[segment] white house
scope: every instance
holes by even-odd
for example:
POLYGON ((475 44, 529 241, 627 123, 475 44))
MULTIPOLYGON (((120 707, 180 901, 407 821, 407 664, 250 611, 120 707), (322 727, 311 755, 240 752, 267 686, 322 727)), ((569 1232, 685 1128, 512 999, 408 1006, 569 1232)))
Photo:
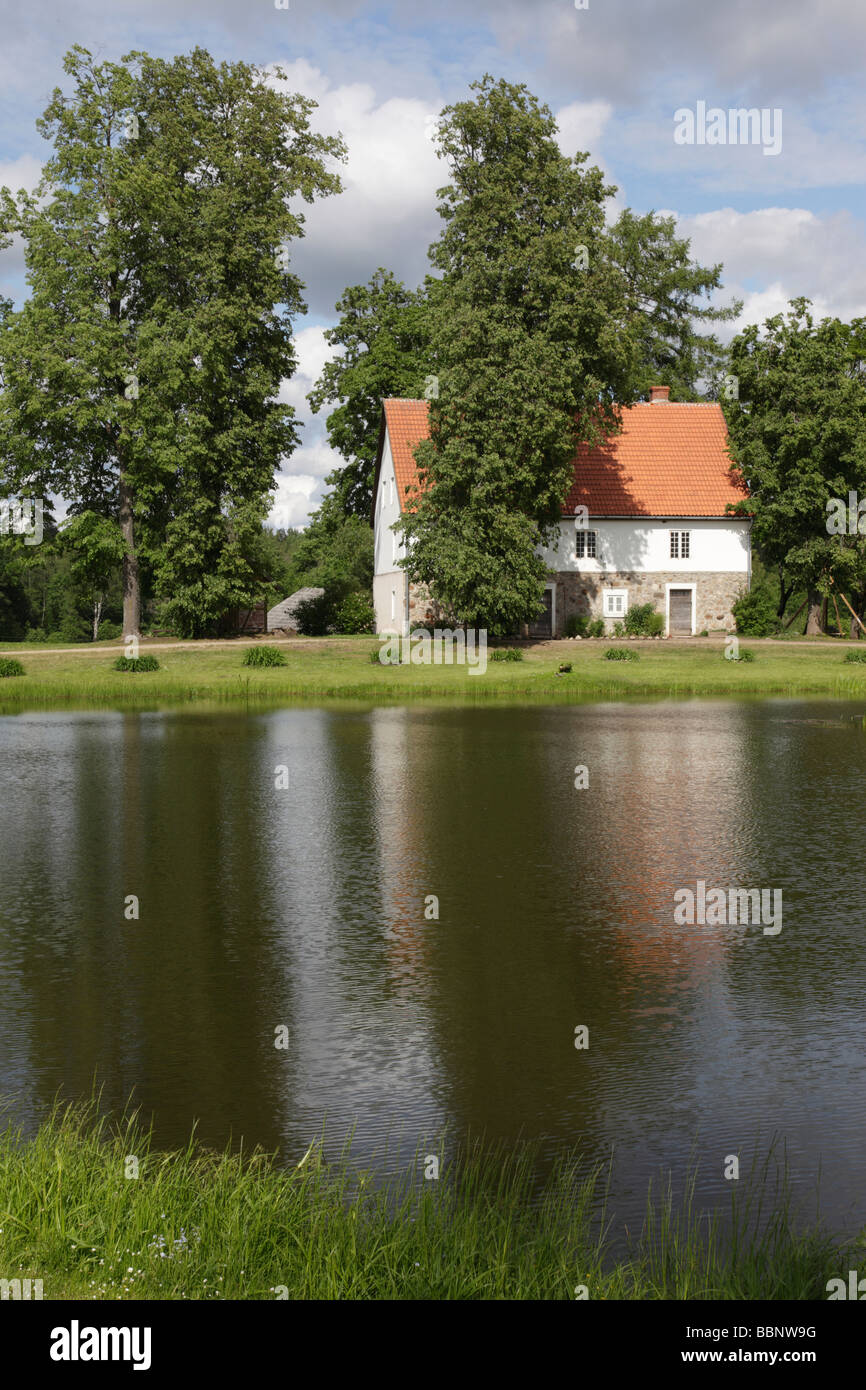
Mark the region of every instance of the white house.
MULTIPOLYGON (((537 638, 562 635, 571 615, 602 617, 609 629, 634 605, 650 602, 664 616, 667 635, 733 628, 732 604, 751 579, 750 518, 729 515, 725 506, 744 499, 745 489, 731 473, 724 416, 717 403, 671 403, 668 387, 652 387, 650 401, 621 409, 622 431, 595 448, 581 446, 575 459, 573 483, 564 502, 557 543, 543 552, 549 568, 544 612, 529 630, 537 638)), ((378 632, 393 632, 441 617, 425 588, 411 583, 399 562, 406 553, 392 527, 419 488, 413 448, 428 434, 428 402, 392 399, 385 401, 374 485, 374 602, 378 632)))

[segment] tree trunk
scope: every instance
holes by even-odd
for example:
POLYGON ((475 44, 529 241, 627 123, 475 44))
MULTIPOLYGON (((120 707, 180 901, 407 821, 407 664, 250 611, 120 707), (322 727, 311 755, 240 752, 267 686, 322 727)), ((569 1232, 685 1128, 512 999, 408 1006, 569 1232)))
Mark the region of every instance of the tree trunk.
POLYGON ((822 596, 817 592, 809 589, 808 600, 808 612, 805 635, 820 635, 823 631, 821 622, 822 610, 822 596))
POLYGON ((140 576, 134 541, 133 492, 125 475, 121 470, 120 483, 120 505, 119 518, 122 533, 126 546, 122 567, 123 609, 123 639, 140 636, 140 576))
POLYGON ((793 591, 793 584, 786 587, 784 575, 784 568, 781 564, 778 568, 780 587, 780 593, 779 602, 777 610, 777 616, 780 621, 783 617, 789 600, 793 591))
POLYGON ((103 596, 99 595, 94 598, 93 605, 93 617, 92 638, 95 643, 98 639, 98 631, 103 605, 103 596))

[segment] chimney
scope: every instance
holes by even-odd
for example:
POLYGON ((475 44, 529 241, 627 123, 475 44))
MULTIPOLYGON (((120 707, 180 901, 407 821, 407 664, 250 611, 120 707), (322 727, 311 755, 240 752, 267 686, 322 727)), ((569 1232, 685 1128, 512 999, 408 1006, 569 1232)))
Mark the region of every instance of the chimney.
POLYGON ((665 385, 655 385, 650 387, 650 403, 664 403, 669 401, 670 387, 665 385))

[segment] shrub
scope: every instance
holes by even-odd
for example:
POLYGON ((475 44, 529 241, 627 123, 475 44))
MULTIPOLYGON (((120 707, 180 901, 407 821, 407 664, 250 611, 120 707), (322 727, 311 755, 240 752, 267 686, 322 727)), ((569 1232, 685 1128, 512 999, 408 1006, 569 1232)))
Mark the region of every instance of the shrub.
POLYGON ((565 637, 585 636, 589 621, 588 617, 581 615, 570 615, 566 622, 565 629, 565 637))
POLYGON ((103 620, 99 625, 97 631, 97 641, 108 641, 116 639, 122 635, 122 625, 108 620, 103 620))
POLYGON ((605 633, 605 625, 604 620, 599 617, 588 622, 586 632, 586 637, 602 637, 605 633))
POLYGON ((699 636, 704 637, 708 637, 709 633, 707 629, 703 629, 699 635, 699 636))
POLYGON ((65 643, 74 644, 92 640, 92 628, 86 621, 82 620, 75 615, 69 614, 62 620, 60 628, 60 639, 65 643))
POLYGON ((844 660, 847 662, 866 662, 866 647, 862 648, 852 649, 846 651, 844 660))
POLYGON ((513 648, 496 648, 490 654, 491 661, 499 661, 516 662, 524 660, 524 654, 522 650, 513 648))
POLYGON ((639 653, 633 649, 627 648, 609 648, 603 653, 606 660, 623 660, 634 661, 639 659, 639 653))
POLYGON ((664 628, 664 616, 655 610, 652 603, 648 603, 641 605, 635 605, 628 610, 625 619, 625 632, 630 635, 647 636, 660 636, 664 628))
POLYGON ((271 667, 282 666, 286 664, 286 658, 283 652, 273 646, 265 645, 251 647, 246 651, 243 661, 244 666, 265 667, 271 667))
POLYGON ((344 634, 356 634, 371 633, 374 629, 375 614, 371 603, 366 593, 354 592, 345 596, 334 609, 333 622, 336 632, 344 634))
POLYGON ((20 676, 25 674, 23 666, 17 659, 11 658, 0 657, 0 678, 20 676))
POLYGON ((573 665, 569 662, 570 663, 560 663, 558 670, 558 674, 564 674, 571 673, 573 669, 573 665))
POLYGON ((61 632, 56 630, 48 634, 45 640, 50 643, 60 643, 65 640, 61 632))
POLYGON ((152 672, 160 669, 158 659, 151 655, 145 655, 135 658, 120 655, 113 664, 115 670, 130 672, 152 672))
POLYGON ((751 662, 755 660, 755 655, 753 651, 749 649, 741 649, 737 655, 726 656, 726 659, 733 661, 746 662, 751 662))
POLYGON ((43 627, 36 628, 27 628, 25 635, 25 641, 29 643, 34 643, 38 642, 43 643, 47 641, 48 637, 43 627))
POLYGON ((623 623, 619 621, 614 623, 613 634, 616 637, 621 637, 625 635, 625 629, 623 623))
POLYGON ((294 613, 298 632, 305 636, 325 636, 332 628, 334 620, 333 603, 326 593, 298 603, 294 613))
POLYGON ((759 637, 771 635, 779 627, 775 600, 771 590, 764 585, 758 585, 747 592, 743 592, 732 606, 732 612, 735 619, 737 634, 746 636, 759 637))

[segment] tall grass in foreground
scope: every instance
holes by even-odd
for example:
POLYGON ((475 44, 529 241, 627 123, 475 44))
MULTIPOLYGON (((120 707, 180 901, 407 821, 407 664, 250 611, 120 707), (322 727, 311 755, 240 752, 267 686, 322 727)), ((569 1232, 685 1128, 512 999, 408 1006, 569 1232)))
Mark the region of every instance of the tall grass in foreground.
POLYGON ((581 1284, 591 1299, 826 1298, 826 1281, 848 1265, 822 1232, 794 1233, 784 1190, 768 1219, 755 1221, 756 1211, 735 1212, 734 1241, 721 1242, 717 1220, 703 1220, 694 1210, 693 1189, 677 1210, 668 1191, 659 1202, 649 1201, 645 1228, 623 1260, 611 1259, 600 1209, 605 1195, 601 1171, 581 1174, 575 1158, 561 1161, 539 1192, 531 1146, 513 1152, 476 1146, 440 1170, 439 1180, 423 1180, 422 1168, 378 1186, 344 1160, 328 1166, 314 1145, 296 1167, 280 1168, 264 1153, 210 1153, 192 1141, 182 1152, 158 1153, 132 1115, 111 1127, 93 1104, 57 1107, 32 1140, 26 1142, 10 1127, 0 1134, 0 1278, 43 1278, 44 1298, 147 1299, 574 1299, 581 1284), (132 1156, 138 1160, 139 1177, 127 1177, 132 1156))

